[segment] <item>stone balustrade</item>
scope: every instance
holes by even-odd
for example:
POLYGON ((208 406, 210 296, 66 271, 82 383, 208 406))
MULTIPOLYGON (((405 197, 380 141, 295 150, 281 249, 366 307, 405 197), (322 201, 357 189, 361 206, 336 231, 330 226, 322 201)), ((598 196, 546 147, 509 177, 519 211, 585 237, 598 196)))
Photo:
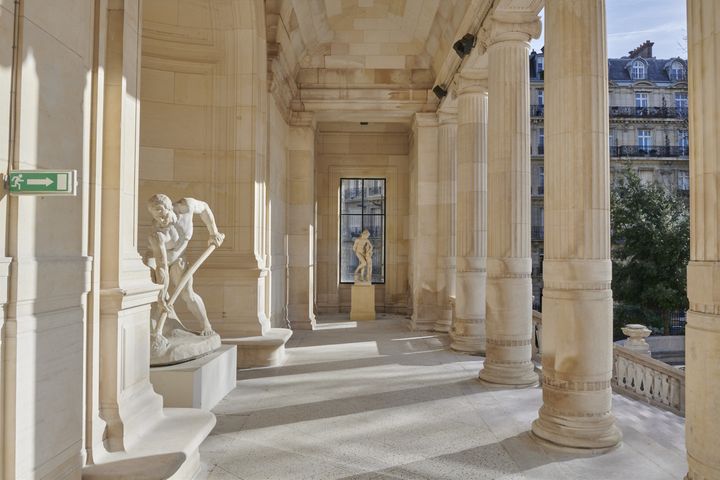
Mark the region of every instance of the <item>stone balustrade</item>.
POLYGON ((628 396, 671 411, 681 416, 685 416, 685 372, 641 353, 637 353, 623 346, 614 345, 612 386, 614 391, 628 396))
MULTIPOLYGON (((638 353, 616 343, 613 347, 613 364, 612 387, 615 392, 629 397, 670 411, 681 416, 685 416, 685 371, 652 358, 646 354, 638 353)), ((532 339, 533 361, 539 362, 542 355, 542 313, 533 310, 533 335, 532 339)))

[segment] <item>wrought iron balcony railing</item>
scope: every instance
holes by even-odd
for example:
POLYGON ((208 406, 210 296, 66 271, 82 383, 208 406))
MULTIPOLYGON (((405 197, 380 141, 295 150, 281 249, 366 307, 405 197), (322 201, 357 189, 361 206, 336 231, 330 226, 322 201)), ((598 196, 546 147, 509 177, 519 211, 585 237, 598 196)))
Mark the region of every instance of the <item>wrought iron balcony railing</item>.
POLYGON ((609 109, 609 114, 611 118, 674 118, 683 119, 687 118, 688 110, 685 106, 680 108, 674 107, 647 107, 625 106, 611 106, 609 109))
POLYGON ((613 158, 636 157, 663 158, 668 158, 687 157, 689 154, 689 146, 654 146, 624 145, 622 146, 610 146, 610 156, 613 158))
POLYGON ((538 117, 543 117, 544 115, 544 105, 531 105, 531 112, 530 110, 531 117, 537 118, 538 117))

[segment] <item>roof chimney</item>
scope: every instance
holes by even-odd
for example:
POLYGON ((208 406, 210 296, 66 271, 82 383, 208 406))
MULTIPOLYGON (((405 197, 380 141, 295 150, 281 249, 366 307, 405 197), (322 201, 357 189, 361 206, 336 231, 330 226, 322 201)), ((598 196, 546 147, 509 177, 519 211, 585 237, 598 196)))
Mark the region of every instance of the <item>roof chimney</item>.
POLYGON ((653 58, 652 52, 652 48, 655 43, 648 40, 642 44, 638 47, 631 51, 629 53, 630 58, 635 58, 639 57, 644 58, 653 58))

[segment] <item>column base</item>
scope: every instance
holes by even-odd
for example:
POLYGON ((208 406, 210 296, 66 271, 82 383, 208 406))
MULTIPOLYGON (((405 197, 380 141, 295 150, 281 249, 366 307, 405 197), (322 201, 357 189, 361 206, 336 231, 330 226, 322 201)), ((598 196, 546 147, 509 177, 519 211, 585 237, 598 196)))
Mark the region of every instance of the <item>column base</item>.
POLYGON ((486 338, 483 336, 471 336, 451 334, 451 349, 458 352, 484 355, 486 350, 486 338))
POLYGON ((610 413, 600 418, 568 417, 548 414, 542 406, 539 418, 532 423, 532 436, 541 444, 571 452, 582 452, 594 454, 604 453, 613 450, 622 443, 622 434, 615 424, 614 416, 610 413))
POLYGON ((439 312, 440 318, 434 323, 433 330, 436 332, 446 333, 450 332, 452 324, 452 309, 447 309, 439 312))
POLYGON ((460 352, 485 355, 486 349, 485 318, 473 320, 461 319, 455 319, 450 335, 451 337, 451 349, 460 352))
POLYGON ((223 344, 237 345, 237 369, 257 367, 278 366, 283 364, 285 360, 285 345, 292 335, 292 331, 284 328, 271 328, 263 335, 259 336, 235 338, 222 338, 223 344))
POLYGON ((528 361, 528 365, 514 366, 515 367, 490 364, 483 367, 479 374, 479 380, 492 386, 507 386, 517 388, 525 388, 539 385, 539 375, 534 369, 534 365, 528 361))

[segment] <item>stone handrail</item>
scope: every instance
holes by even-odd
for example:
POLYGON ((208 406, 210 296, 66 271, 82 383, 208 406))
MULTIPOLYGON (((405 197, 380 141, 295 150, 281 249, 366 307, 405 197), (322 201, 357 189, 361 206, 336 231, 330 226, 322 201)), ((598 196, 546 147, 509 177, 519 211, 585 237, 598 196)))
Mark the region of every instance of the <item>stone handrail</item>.
POLYGON ((646 355, 634 352, 620 345, 614 345, 613 356, 613 373, 612 382, 613 390, 625 395, 671 411, 681 416, 685 416, 685 372, 646 355))
POLYGON ((532 359, 534 362, 541 363, 541 352, 542 320, 542 313, 537 311, 533 310, 532 315, 532 359))

